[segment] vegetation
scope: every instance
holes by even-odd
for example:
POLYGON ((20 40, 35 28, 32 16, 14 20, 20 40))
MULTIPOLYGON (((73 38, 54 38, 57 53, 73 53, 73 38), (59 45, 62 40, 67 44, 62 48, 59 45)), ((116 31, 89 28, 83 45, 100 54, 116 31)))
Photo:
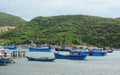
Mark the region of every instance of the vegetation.
POLYGON ((18 44, 24 44, 29 43, 32 41, 34 41, 34 43, 41 44, 45 43, 54 44, 67 44, 71 45, 72 43, 76 44, 87 45, 94 45, 99 47, 110 46, 115 47, 119 47, 120 45, 120 20, 119 18, 115 19, 109 18, 104 18, 95 16, 81 15, 62 15, 60 16, 44 17, 40 16, 33 19, 29 22, 27 22, 27 25, 19 27, 15 28, 17 29, 9 30, 9 31, 4 33, 0 35, 0 39, 3 40, 4 40, 4 44, 9 44, 13 43, 18 44))
POLYGON ((16 26, 23 25, 27 22, 26 21, 17 16, 11 15, 6 13, 0 12, 0 26, 16 26))

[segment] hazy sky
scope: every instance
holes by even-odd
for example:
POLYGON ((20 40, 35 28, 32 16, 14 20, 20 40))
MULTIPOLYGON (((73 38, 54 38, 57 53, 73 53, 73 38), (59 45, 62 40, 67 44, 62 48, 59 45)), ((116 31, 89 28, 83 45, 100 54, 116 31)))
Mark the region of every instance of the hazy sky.
POLYGON ((113 18, 120 17, 120 0, 0 0, 0 12, 4 12, 14 15, 19 16, 24 19, 26 20, 30 20, 35 17, 40 16, 46 16, 63 15, 68 15, 77 14, 77 15, 79 14, 90 15, 104 17, 113 18))

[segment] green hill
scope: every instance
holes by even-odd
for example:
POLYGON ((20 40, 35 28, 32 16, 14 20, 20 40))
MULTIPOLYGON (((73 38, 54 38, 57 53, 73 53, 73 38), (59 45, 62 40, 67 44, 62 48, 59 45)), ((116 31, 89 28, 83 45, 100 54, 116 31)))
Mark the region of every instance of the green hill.
POLYGON ((81 15, 61 15, 61 16, 43 17, 37 17, 33 19, 29 22, 28 22, 26 26, 20 28, 14 29, 16 30, 11 30, 7 32, 2 34, 0 37, 2 39, 4 39, 6 44, 13 43, 19 44, 30 43, 32 39, 35 43, 40 44, 44 43, 55 44, 72 44, 72 43, 76 44, 80 44, 95 45, 101 47, 107 46, 118 47, 120 46, 120 19, 104 18, 95 16, 81 15), (9 39, 8 37, 9 35, 9 39))
POLYGON ((1 12, 0 13, 0 26, 16 26, 25 24, 26 21, 17 16, 16 16, 9 14, 1 12))

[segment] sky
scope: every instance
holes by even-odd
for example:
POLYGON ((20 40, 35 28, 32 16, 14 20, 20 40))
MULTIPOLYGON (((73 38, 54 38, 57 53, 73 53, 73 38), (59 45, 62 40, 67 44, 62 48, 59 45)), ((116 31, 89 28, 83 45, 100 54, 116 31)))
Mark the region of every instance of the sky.
POLYGON ((13 15, 18 16, 24 19, 29 21, 30 20, 38 16, 48 16, 65 15, 87 15, 103 17, 109 18, 113 18, 120 17, 120 0, 0 0, 0 12, 3 12, 8 13, 13 15))

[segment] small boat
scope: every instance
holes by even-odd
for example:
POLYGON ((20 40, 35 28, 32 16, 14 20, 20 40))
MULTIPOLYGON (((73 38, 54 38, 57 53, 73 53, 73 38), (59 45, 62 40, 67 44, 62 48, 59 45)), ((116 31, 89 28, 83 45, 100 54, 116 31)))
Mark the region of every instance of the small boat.
POLYGON ((64 55, 59 53, 54 53, 56 59, 64 59, 77 60, 84 60, 87 56, 87 54, 83 52, 71 51, 70 51, 68 55, 64 55))
POLYGON ((14 44, 12 44, 8 46, 8 49, 11 50, 17 50, 17 46, 14 44))
POLYGON ((4 50, 0 50, 0 65, 4 65, 8 63, 11 63, 13 61, 8 53, 4 50))
POLYGON ((0 57, 0 65, 5 65, 12 62, 13 60, 11 58, 7 57, 0 57))
POLYGON ((89 55, 92 56, 104 56, 108 53, 107 52, 100 48, 93 48, 95 49, 91 49, 89 52, 89 55))
POLYGON ((30 61, 46 61, 51 62, 55 60, 55 58, 46 57, 42 57, 38 58, 30 57, 26 56, 26 58, 30 61))
POLYGON ((107 53, 112 53, 114 50, 113 49, 109 47, 105 47, 105 51, 107 51, 107 53))
POLYGON ((111 53, 115 50, 107 50, 108 53, 111 53))
POLYGON ((8 63, 6 63, 7 61, 7 60, 3 58, 0 57, 0 65, 4 65, 8 63))
POLYGON ((42 46, 38 48, 30 47, 29 50, 31 52, 51 52, 55 50, 53 47, 49 46, 42 46))

